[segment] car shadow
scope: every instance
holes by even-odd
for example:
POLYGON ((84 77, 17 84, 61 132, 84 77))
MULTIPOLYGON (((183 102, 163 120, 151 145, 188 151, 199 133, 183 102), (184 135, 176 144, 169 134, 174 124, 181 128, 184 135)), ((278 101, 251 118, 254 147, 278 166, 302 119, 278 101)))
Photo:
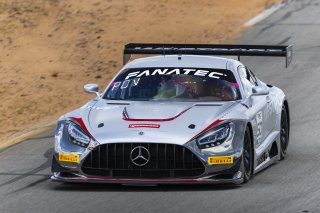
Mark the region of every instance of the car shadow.
POLYGON ((191 191, 215 191, 234 190, 242 187, 241 185, 229 184, 176 184, 168 185, 170 184, 152 185, 127 185, 115 184, 93 183, 59 183, 51 182, 49 185, 49 189, 56 191, 84 191, 99 192, 103 191, 110 192, 143 192, 154 191, 158 192, 191 191))

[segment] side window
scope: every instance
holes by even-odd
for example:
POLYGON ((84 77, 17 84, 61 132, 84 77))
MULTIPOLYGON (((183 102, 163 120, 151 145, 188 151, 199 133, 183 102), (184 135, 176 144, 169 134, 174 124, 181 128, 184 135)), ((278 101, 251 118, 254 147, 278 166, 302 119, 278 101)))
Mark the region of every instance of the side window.
POLYGON ((250 80, 250 75, 247 74, 249 74, 248 70, 244 67, 243 66, 239 66, 238 69, 238 73, 240 77, 244 90, 246 96, 249 96, 252 92, 252 88, 254 85, 250 80))

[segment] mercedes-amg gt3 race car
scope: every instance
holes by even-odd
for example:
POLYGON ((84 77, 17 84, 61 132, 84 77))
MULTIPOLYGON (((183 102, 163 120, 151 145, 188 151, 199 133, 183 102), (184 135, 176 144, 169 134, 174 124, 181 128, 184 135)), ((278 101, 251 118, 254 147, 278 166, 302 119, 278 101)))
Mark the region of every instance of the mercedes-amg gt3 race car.
POLYGON ((59 119, 55 133, 54 151, 52 165, 52 180, 66 182, 97 182, 131 184, 192 183, 245 183, 255 174, 271 164, 284 158, 288 147, 290 126, 288 101, 283 91, 275 86, 267 85, 256 77, 253 72, 244 65, 240 61, 216 56, 266 56, 285 57, 287 67, 292 59, 292 46, 229 45, 166 44, 126 44, 124 51, 124 61, 125 65, 101 94, 97 84, 86 84, 84 90, 97 96, 79 109, 66 114, 59 119), (128 62, 132 54, 154 54, 159 56, 145 57, 128 62))

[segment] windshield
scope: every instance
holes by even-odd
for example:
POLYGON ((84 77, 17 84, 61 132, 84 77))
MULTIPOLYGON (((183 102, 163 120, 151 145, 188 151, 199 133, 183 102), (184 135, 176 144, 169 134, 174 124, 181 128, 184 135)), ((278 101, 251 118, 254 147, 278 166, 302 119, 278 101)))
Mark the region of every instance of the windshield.
POLYGON ((240 99, 240 94, 238 85, 233 74, 230 70, 220 69, 196 68, 134 68, 123 70, 110 85, 103 97, 104 99, 117 100, 146 101, 226 101, 232 101, 240 99))

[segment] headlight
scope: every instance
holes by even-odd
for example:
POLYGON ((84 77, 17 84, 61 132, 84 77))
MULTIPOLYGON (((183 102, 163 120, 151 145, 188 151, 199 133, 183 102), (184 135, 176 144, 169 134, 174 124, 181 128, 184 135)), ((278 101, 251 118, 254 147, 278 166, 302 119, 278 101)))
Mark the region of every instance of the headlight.
POLYGON ((234 134, 234 130, 235 128, 234 123, 230 122, 228 123, 222 124, 215 127, 197 138, 197 143, 200 149, 204 149, 216 147, 216 151, 225 151, 231 148, 232 148, 232 139, 234 134))
POLYGON ((87 147, 89 144, 91 140, 91 138, 76 124, 72 122, 71 121, 68 125, 68 131, 70 138, 70 142, 77 145, 84 147, 87 147))

